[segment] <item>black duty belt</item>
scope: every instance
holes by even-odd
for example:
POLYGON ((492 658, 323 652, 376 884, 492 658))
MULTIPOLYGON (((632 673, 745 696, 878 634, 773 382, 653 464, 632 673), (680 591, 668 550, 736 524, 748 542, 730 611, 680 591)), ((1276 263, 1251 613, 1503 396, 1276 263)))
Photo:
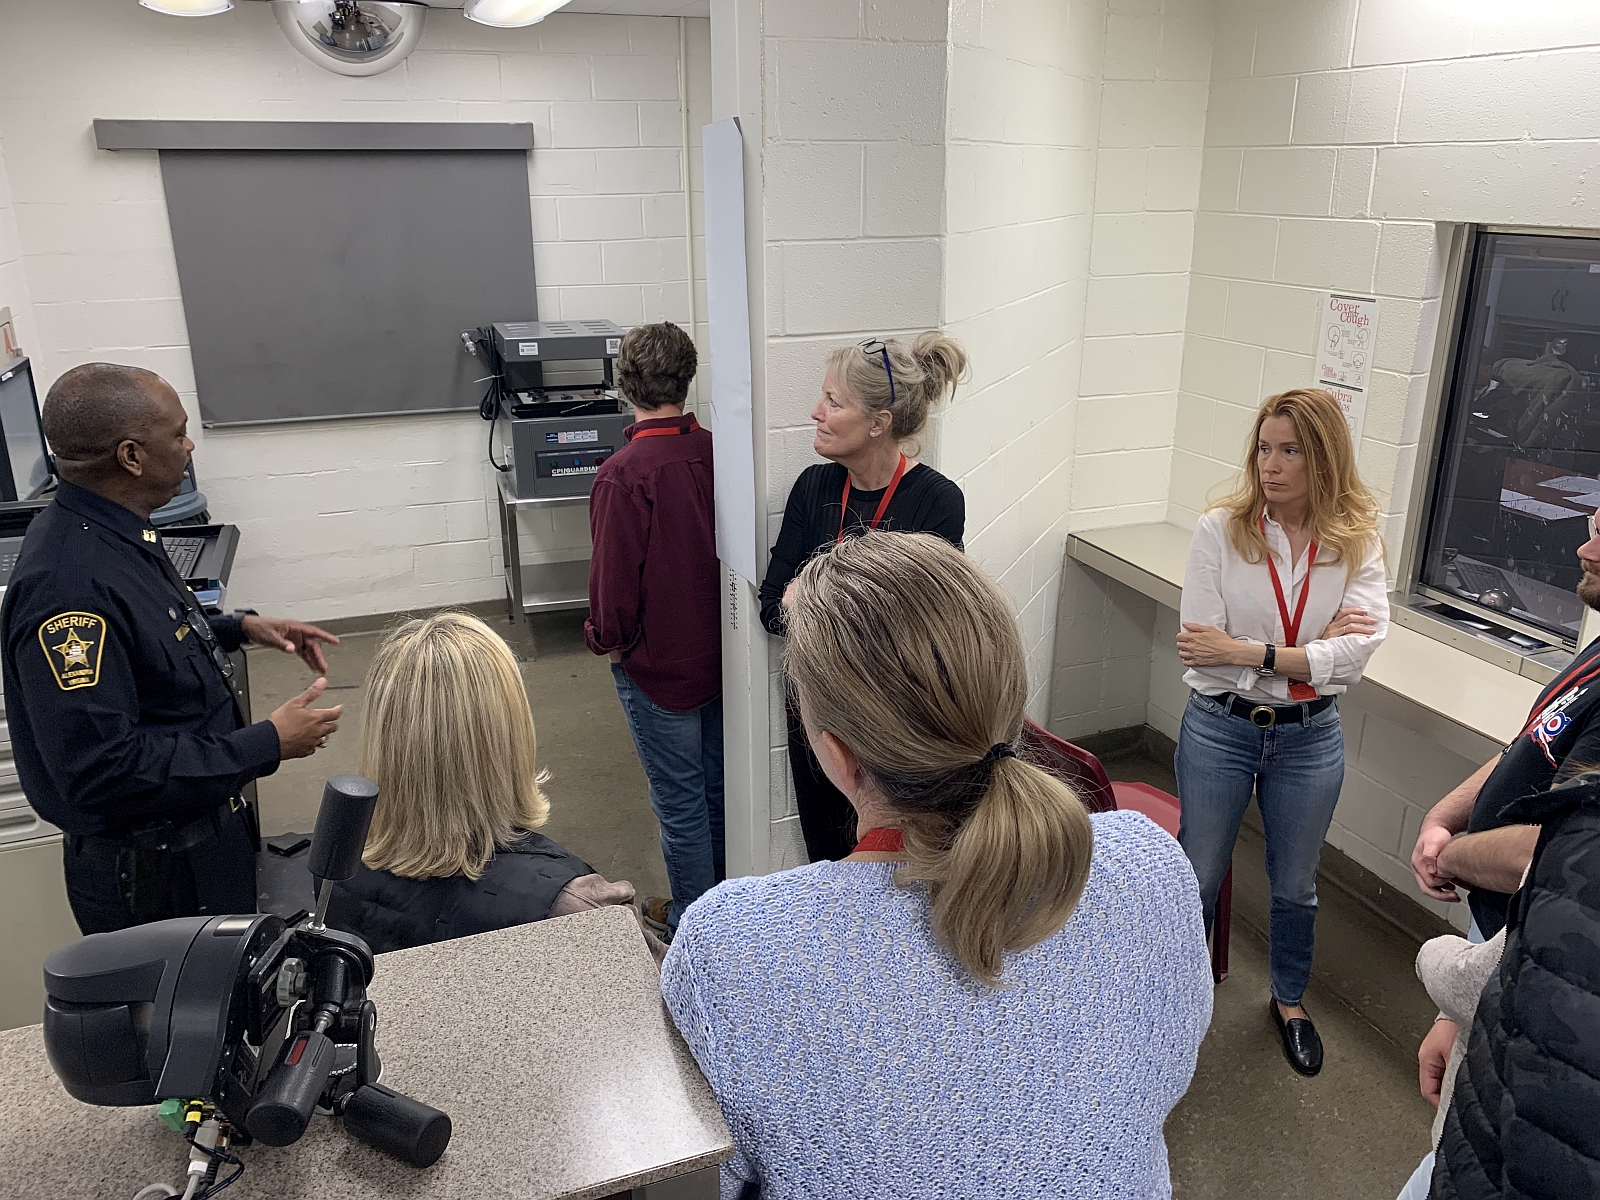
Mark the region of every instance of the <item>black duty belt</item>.
POLYGON ((204 843, 217 835, 229 815, 247 807, 246 801, 236 798, 231 799, 195 820, 182 825, 171 822, 159 822, 115 834, 83 835, 79 840, 79 845, 110 844, 119 847, 131 846, 148 852, 183 853, 204 843))
POLYGON ((1287 706, 1277 706, 1255 703, 1228 692, 1222 698, 1229 713, 1246 720, 1260 728, 1268 728, 1280 724, 1307 724, 1312 716, 1319 713, 1335 703, 1336 695, 1319 696, 1316 700, 1287 706))

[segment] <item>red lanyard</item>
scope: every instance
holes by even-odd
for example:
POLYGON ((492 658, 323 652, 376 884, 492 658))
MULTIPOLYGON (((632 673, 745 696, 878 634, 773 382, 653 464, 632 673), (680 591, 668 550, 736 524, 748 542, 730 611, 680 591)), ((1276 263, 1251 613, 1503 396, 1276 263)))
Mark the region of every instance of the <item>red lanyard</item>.
MULTIPOLYGON (((1559 679, 1543 695, 1550 696, 1550 701, 1537 701, 1524 728, 1518 736, 1526 736, 1538 724, 1540 717, 1549 703, 1572 689, 1582 686, 1600 674, 1600 665, 1596 665, 1592 660, 1582 665, 1591 667, 1583 675, 1567 679, 1559 679)), ((1568 669, 1570 673, 1577 670, 1577 666, 1568 669)))
POLYGON ((887 828, 876 828, 865 832, 854 848, 853 853, 866 852, 888 852, 895 853, 902 852, 904 848, 903 835, 899 829, 887 828))
POLYGON ((647 429, 633 428, 628 435, 630 440, 636 440, 640 438, 687 435, 698 428, 697 420, 694 415, 690 413, 687 424, 669 427, 655 427, 647 429))
MULTIPOLYGON (((1267 555, 1267 562, 1287 645, 1291 647, 1297 646, 1300 628, 1309 593, 1310 571, 1314 566, 1319 547, 1317 541, 1313 538, 1308 549, 1308 568, 1292 621, 1290 617, 1282 584, 1270 551, 1267 555)), ((1262 532, 1265 537, 1265 516, 1261 519, 1262 532)))
MULTIPOLYGON (((1311 571, 1314 567, 1319 548, 1317 540, 1312 539, 1307 552, 1307 570, 1292 621, 1290 617, 1283 587, 1270 550, 1267 554, 1267 563, 1285 636, 1285 644, 1290 647, 1297 646, 1304 613, 1310 589, 1311 571)), ((1299 701, 1315 699, 1317 695, 1316 689, 1309 684, 1291 681, 1289 686, 1290 698, 1299 701)), ((1260 520, 1262 532, 1265 538, 1265 514, 1260 520)))
MULTIPOLYGON (((882 519, 893 496, 906 470, 907 464, 906 456, 902 453, 892 478, 869 524, 869 529, 876 529, 882 519)), ((847 513, 847 505, 851 489, 850 477, 847 470, 841 501, 841 515, 836 545, 844 540, 844 525, 847 513)))

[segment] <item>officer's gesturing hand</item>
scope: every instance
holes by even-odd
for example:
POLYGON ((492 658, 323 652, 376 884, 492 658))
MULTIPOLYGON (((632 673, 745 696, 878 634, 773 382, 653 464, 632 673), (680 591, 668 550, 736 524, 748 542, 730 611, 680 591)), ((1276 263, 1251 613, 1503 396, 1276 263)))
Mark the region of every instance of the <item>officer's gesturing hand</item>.
POLYGON ((339 644, 339 638, 315 626, 292 619, 264 617, 252 614, 244 617, 240 624, 246 637, 256 644, 280 649, 288 653, 297 653, 314 671, 325 672, 328 667, 319 643, 339 644))
POLYGON ((277 729, 280 746, 280 758, 285 760, 309 756, 315 752, 337 728, 343 705, 320 709, 310 707, 326 688, 326 678, 318 678, 311 686, 273 711, 268 719, 277 729))

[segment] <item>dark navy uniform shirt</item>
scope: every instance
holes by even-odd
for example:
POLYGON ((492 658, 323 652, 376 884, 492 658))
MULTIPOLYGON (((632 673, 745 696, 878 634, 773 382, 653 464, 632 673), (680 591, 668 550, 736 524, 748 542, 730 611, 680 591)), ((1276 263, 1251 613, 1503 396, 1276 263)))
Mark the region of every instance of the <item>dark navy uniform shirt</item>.
MULTIPOLYGON (((63 482, 53 501, 31 523, 0 609, 5 699, 16 765, 23 791, 40 816, 71 834, 118 834, 159 821, 189 822, 231 799, 248 780, 275 772, 279 761, 278 732, 268 720, 245 726, 232 693, 205 640, 190 624, 181 583, 167 568, 159 534, 134 512, 85 489, 63 482)), ((215 618, 211 625, 222 648, 236 650, 244 638, 237 618, 215 618)))

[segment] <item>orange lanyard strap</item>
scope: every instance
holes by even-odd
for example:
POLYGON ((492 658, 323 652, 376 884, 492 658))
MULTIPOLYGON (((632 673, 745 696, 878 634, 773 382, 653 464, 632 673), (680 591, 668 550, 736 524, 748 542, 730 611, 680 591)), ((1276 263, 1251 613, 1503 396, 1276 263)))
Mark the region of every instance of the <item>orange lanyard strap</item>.
POLYGON ((864 833, 854 848, 853 853, 866 852, 903 852, 904 846, 902 830, 890 828, 874 828, 864 833))
POLYGON ((631 440, 636 440, 640 438, 687 435, 699 427, 695 415, 689 414, 687 423, 672 427, 657 427, 649 429, 636 429, 628 435, 631 440))
MULTIPOLYGON (((881 521, 906 471, 907 463, 906 456, 902 453, 892 478, 869 523, 868 529, 876 529, 881 521)), ((839 528, 836 538, 836 544, 843 542, 847 505, 851 490, 850 479, 848 469, 841 497, 841 512, 839 528)))

